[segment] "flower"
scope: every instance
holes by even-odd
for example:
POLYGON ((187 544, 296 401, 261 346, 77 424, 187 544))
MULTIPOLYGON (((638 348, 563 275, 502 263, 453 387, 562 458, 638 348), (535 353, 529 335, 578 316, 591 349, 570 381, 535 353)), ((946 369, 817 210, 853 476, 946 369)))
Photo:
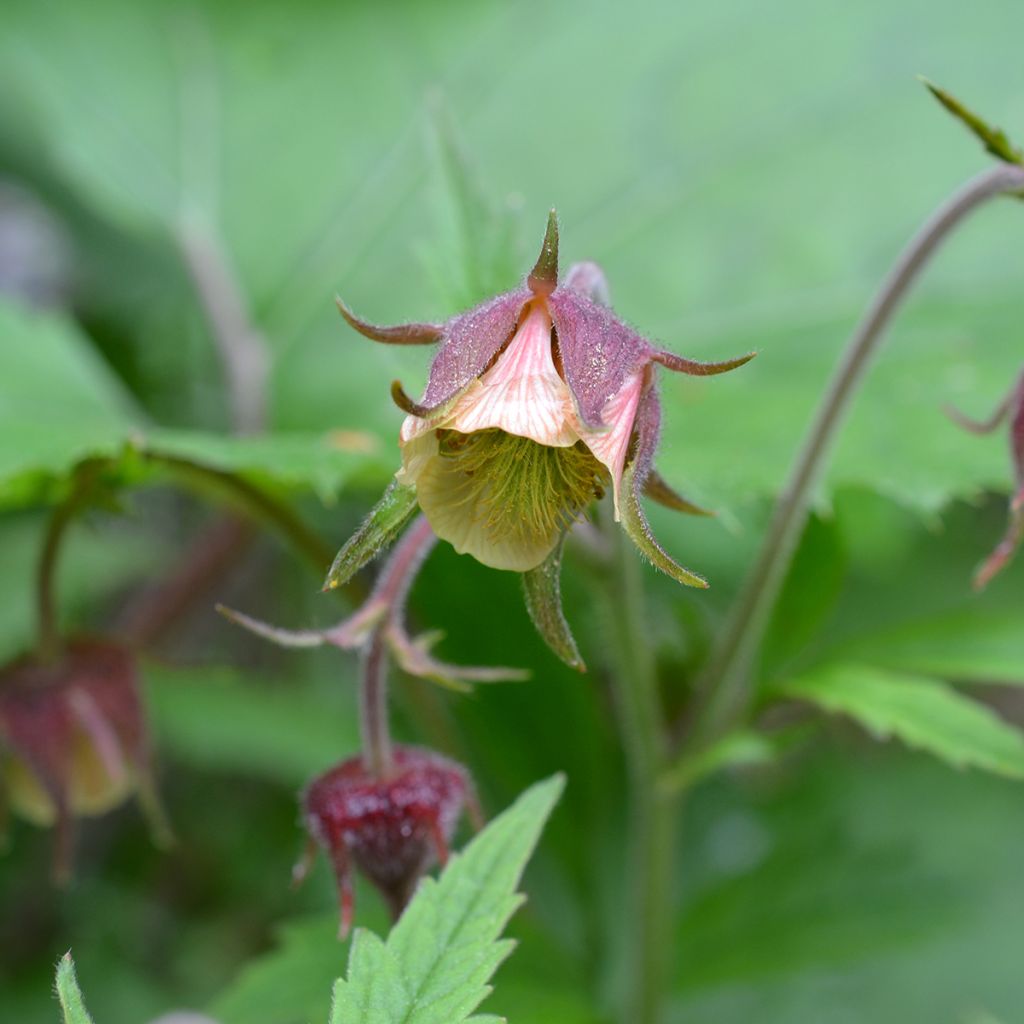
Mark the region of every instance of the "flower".
POLYGON ((338 298, 341 315, 361 334, 380 343, 412 345, 440 343, 422 399, 413 402, 397 380, 392 386, 393 400, 407 414, 399 435, 402 464, 386 494, 357 533, 338 553, 325 588, 339 587, 396 535, 420 507, 436 534, 488 566, 524 573, 528 608, 549 642, 560 631, 563 659, 582 668, 554 604, 562 539, 595 500, 611 489, 615 517, 646 558, 684 585, 707 587, 705 579, 674 562, 653 537, 640 501, 641 494, 677 510, 707 514, 674 491, 653 468, 662 419, 655 378, 658 366, 696 376, 719 374, 745 364, 754 353, 721 362, 697 362, 661 349, 631 329, 610 311, 605 277, 595 263, 578 263, 558 282, 558 225, 552 210, 539 259, 523 284, 441 324, 419 322, 383 328, 360 319, 338 298))
POLYGON ((136 791, 158 839, 167 840, 170 834, 153 786, 150 742, 139 692, 136 664, 130 651, 106 641, 79 638, 67 642, 58 659, 51 662, 25 656, 0 670, 0 783, 5 783, 12 809, 35 824, 56 826, 54 874, 62 882, 70 873, 74 816, 103 815, 136 791))
POLYGON ((1014 387, 988 420, 976 421, 951 408, 946 409, 947 414, 964 429, 976 434, 989 434, 1008 419, 1010 428, 1010 445, 1015 477, 1015 491, 1010 500, 1007 530, 1002 540, 975 573, 973 584, 976 590, 981 590, 1003 569, 1008 565, 1024 537, 1024 373, 1022 371, 1014 387))
POLYGON ((312 842, 294 872, 295 881, 300 883, 310 868, 317 845, 325 849, 337 878, 340 910, 340 938, 348 936, 355 908, 350 875, 353 862, 383 895, 396 920, 412 896, 416 883, 435 861, 445 864, 448 854, 448 845, 465 804, 474 800, 469 774, 462 766, 431 751, 402 745, 393 749, 394 771, 384 779, 371 774, 362 755, 345 760, 310 782, 302 796, 303 817, 312 842))

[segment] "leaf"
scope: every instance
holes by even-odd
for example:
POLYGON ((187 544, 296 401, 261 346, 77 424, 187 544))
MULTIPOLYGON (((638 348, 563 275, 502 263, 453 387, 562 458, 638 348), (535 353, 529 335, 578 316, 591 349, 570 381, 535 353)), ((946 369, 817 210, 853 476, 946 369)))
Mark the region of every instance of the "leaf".
POLYGON ((879 739, 896 737, 911 747, 925 751, 957 767, 975 767, 1013 778, 1024 778, 1024 735, 1000 719, 991 709, 963 696, 945 682, 854 664, 824 665, 777 688, 785 696, 807 701, 828 712, 848 715, 879 739))
POLYGON ((83 997, 77 981, 74 965, 70 952, 63 955, 58 963, 56 978, 56 988, 65 1024, 93 1024, 93 1021, 85 1006, 83 997))
POLYGON ((1013 145, 1001 129, 991 126, 983 119, 967 108, 949 93, 921 77, 923 83, 946 110, 963 123, 983 144, 987 152, 1003 161, 1016 164, 1024 164, 1024 151, 1013 145))
POLYGON ((531 788, 469 844, 463 852, 452 857, 439 880, 422 880, 415 896, 385 942, 366 930, 358 929, 353 940, 347 976, 335 984, 331 1024, 456 1024, 463 1023, 489 992, 488 980, 511 951, 511 943, 498 937, 522 899, 514 891, 543 826, 563 788, 565 782, 559 775, 531 788))

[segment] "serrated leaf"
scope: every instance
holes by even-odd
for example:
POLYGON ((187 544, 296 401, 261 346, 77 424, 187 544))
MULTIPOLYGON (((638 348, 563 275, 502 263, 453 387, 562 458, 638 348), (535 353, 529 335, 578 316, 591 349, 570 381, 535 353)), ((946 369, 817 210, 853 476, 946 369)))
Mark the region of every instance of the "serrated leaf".
POLYGON ((879 739, 894 737, 914 748, 927 752, 957 767, 975 767, 1013 778, 1024 778, 1024 734, 998 717, 991 709, 963 695, 945 682, 856 664, 825 665, 779 686, 780 694, 811 703, 828 712, 848 715, 879 739))
POLYGON ((336 982, 330 1024, 461 1024, 489 993, 489 977, 512 950, 512 943, 498 938, 521 900, 515 890, 539 834, 563 788, 564 780, 559 775, 532 787, 449 862, 438 880, 425 879, 385 942, 361 929, 354 939, 346 977, 336 982))
POLYGON ((93 1020, 86 1008, 82 994, 77 981, 74 965, 70 952, 64 954, 58 963, 56 975, 56 989, 62 1012, 64 1024, 93 1024, 93 1020))

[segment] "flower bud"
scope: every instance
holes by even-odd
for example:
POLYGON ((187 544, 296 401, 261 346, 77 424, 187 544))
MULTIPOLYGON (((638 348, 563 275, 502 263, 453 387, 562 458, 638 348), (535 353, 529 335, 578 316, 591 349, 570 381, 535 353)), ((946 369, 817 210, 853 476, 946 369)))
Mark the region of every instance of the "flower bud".
POLYGON ((108 641, 79 638, 68 642, 55 662, 23 657, 0 670, 0 784, 5 785, 12 810, 33 823, 56 827, 54 875, 64 881, 70 873, 74 816, 98 816, 121 804, 133 792, 137 793, 158 838, 170 837, 152 782, 152 758, 133 654, 108 641))
MULTIPOLYGON (((384 779, 371 775, 361 755, 344 761, 310 782, 301 797, 303 819, 313 841, 326 851, 336 876, 340 908, 340 938, 348 936, 354 909, 351 875, 353 864, 378 888, 396 920, 411 897, 418 880, 435 862, 446 863, 448 846, 464 806, 473 801, 471 778, 462 766, 429 750, 399 745, 393 749, 393 772, 384 779)), ((309 867, 314 846, 296 868, 295 881, 301 881, 309 867)))

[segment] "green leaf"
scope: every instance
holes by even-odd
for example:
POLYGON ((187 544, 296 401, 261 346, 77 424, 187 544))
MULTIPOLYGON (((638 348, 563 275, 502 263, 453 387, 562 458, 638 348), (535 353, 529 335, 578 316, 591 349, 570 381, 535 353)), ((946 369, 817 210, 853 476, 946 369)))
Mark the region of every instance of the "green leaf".
POLYGON ((357 531, 338 552, 328 574, 324 589, 335 589, 343 585, 393 541, 414 516, 418 508, 416 490, 392 480, 380 501, 371 511, 357 531))
POLYGON ((958 119, 983 143, 987 152, 1001 160, 1016 164, 1024 164, 1024 151, 1013 145, 1002 129, 991 126, 982 118, 967 108, 952 95, 922 77, 923 83, 948 112, 958 119))
POLYGON ((82 994, 77 981, 74 965, 70 952, 63 955, 58 963, 56 978, 56 988, 65 1024, 93 1024, 93 1021, 85 1006, 82 994))
POLYGON ((458 1024, 464 1022, 489 992, 488 979, 511 951, 511 943, 498 938, 521 899, 514 891, 543 826, 563 788, 564 780, 558 775, 531 788, 448 863, 439 880, 425 879, 386 942, 360 928, 354 936, 346 978, 336 983, 330 1024, 458 1024))
POLYGON ((896 737, 911 747, 925 751, 957 767, 975 767, 1013 778, 1024 778, 1024 734, 1001 720, 991 709, 963 696, 945 682, 854 664, 824 665, 777 688, 782 695, 809 702, 828 712, 848 715, 879 739, 896 737))
POLYGON ((528 614, 541 637, 553 653, 568 666, 579 671, 586 671, 586 666, 580 654, 562 608, 560 577, 564 540, 561 540, 545 561, 534 569, 522 574, 523 592, 528 614))

